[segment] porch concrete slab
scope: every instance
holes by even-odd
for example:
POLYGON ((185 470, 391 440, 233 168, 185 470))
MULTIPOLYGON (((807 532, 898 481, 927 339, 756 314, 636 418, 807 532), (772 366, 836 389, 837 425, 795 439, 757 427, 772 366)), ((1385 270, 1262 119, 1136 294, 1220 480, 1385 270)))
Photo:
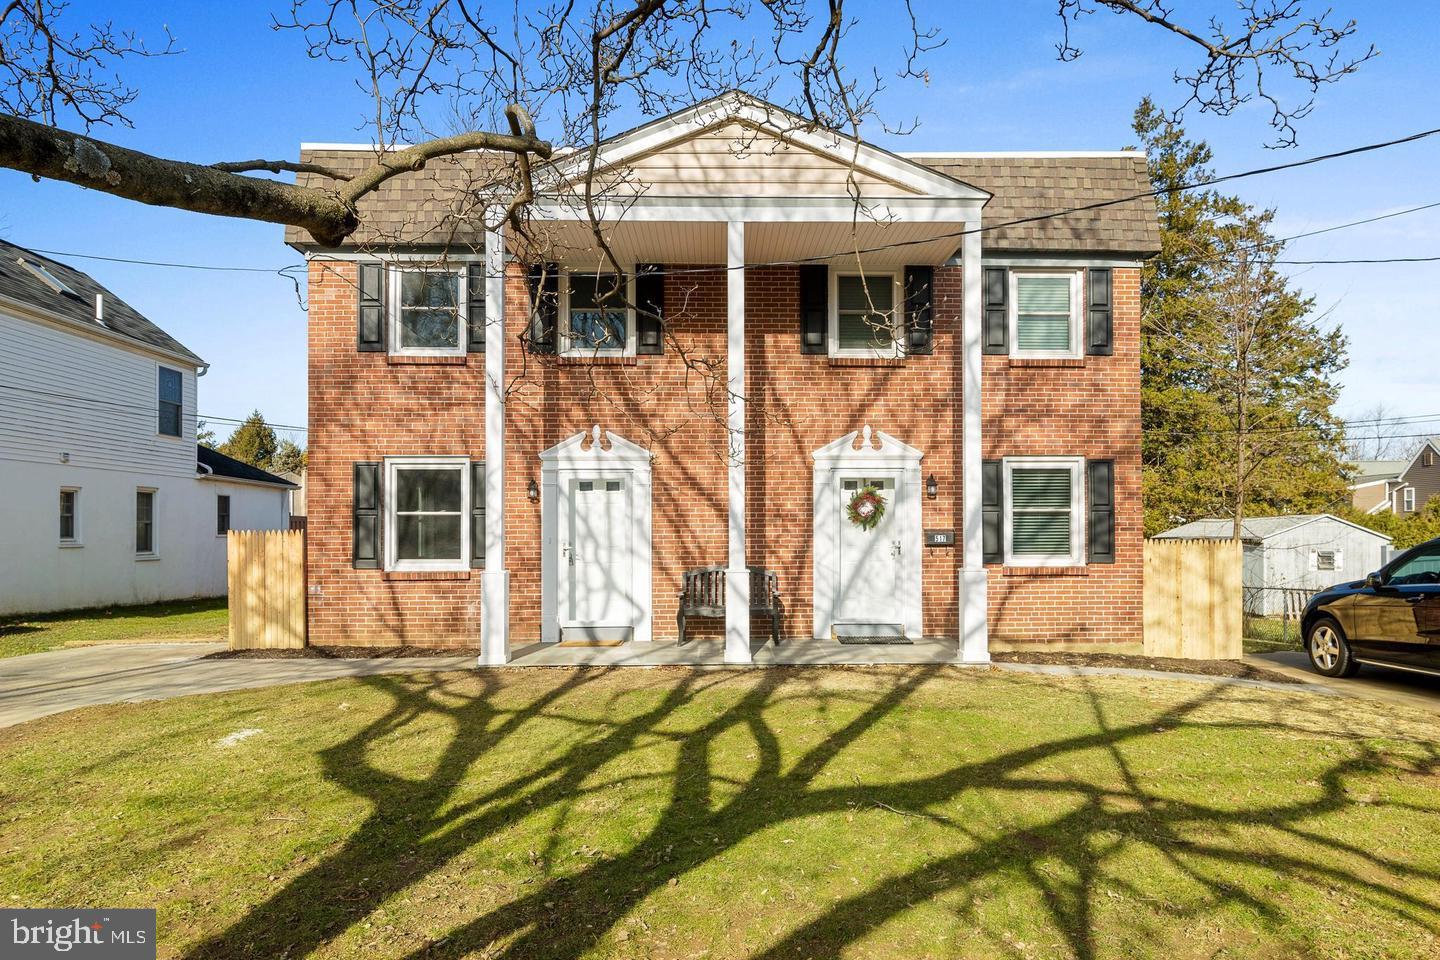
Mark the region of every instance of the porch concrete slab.
MULTIPOLYGON (((615 647, 589 647, 536 643, 514 650, 510 665, 519 667, 630 666, 725 666, 723 640, 692 640, 682 647, 676 641, 630 642, 615 647)), ((908 644, 879 644, 847 645, 831 640, 795 637, 779 644, 752 642, 752 657, 755 666, 790 665, 861 665, 954 663, 958 653, 958 640, 943 638, 928 638, 908 644)))

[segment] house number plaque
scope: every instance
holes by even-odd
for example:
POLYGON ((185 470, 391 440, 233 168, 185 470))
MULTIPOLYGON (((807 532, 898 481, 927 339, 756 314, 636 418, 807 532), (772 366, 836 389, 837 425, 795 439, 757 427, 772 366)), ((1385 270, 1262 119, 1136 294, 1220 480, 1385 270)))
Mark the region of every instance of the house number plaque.
POLYGON ((955 543, 955 533, 953 529, 925 529, 924 534, 924 541, 926 546, 933 547, 953 547, 955 543))

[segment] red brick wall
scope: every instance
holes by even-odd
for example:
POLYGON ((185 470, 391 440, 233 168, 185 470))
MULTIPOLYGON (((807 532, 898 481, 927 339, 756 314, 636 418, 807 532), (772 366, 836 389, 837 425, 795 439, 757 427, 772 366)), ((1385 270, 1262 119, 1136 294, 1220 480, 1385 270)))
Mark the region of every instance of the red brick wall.
MULTIPOLYGON (((684 350, 619 362, 571 361, 527 355, 519 343, 529 293, 513 266, 506 295, 513 308, 507 336, 507 564, 511 572, 511 641, 516 647, 540 638, 540 507, 526 498, 527 481, 540 482, 539 452, 597 423, 653 451, 653 618, 656 639, 674 636, 676 599, 683 569, 726 562, 725 363, 725 272, 674 273, 665 280, 670 329, 684 350)), ((475 645, 479 636, 479 572, 461 579, 404 580, 350 568, 350 466, 353 461, 416 454, 483 456, 483 354, 459 364, 411 365, 356 351, 354 265, 317 262, 311 266, 310 582, 312 642, 475 645)), ((922 526, 960 530, 960 270, 943 268, 936 273, 935 353, 898 362, 860 364, 798 353, 798 281, 793 268, 756 268, 747 274, 748 544, 750 561, 777 570, 787 607, 784 632, 808 636, 812 629, 812 451, 867 423, 925 452, 921 475, 935 475, 940 497, 922 500, 922 526)), ((1117 538, 1121 563, 1068 577, 1015 575, 991 568, 991 631, 996 637, 1064 641, 1139 642, 1139 615, 1138 271, 1116 271, 1116 354, 1068 368, 1018 367, 1003 357, 985 357, 985 456, 1064 454, 1117 459, 1117 538)), ((925 633, 956 634, 958 548, 926 548, 922 561, 925 633)))
POLYGON ((1113 357, 1086 357, 1081 361, 1022 361, 1003 356, 984 356, 982 379, 983 404, 982 447, 984 459, 1031 455, 1083 455, 1089 459, 1115 459, 1116 562, 1069 569, 1023 572, 989 564, 989 624, 992 649, 1039 643, 1050 646, 1140 645, 1142 638, 1142 515, 1140 449, 1139 269, 1114 269, 1113 357))

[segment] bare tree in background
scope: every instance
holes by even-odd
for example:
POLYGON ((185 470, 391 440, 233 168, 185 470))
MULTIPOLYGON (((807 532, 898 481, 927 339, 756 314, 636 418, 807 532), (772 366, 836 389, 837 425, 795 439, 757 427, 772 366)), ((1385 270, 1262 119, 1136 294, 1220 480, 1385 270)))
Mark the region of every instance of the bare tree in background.
POLYGON ((1352 461, 1398 459, 1409 457, 1418 445, 1413 435, 1416 425, 1413 419, 1404 417, 1382 400, 1357 413, 1347 426, 1345 446, 1346 456, 1352 461))
MULTIPOLYGON (((150 155, 90 137, 94 126, 125 126, 137 92, 114 73, 129 58, 174 54, 169 36, 156 48, 108 24, 77 24, 63 0, 13 0, 0 11, 0 165, 41 177, 66 181, 143 203, 298 226, 324 246, 338 245, 359 227, 359 201, 393 178, 422 169, 438 158, 483 149, 510 158, 489 186, 509 217, 534 199, 533 164, 553 157, 555 142, 594 153, 620 110, 659 116, 729 89, 743 89, 792 109, 810 123, 854 132, 875 114, 875 97, 887 77, 924 78, 923 56, 943 42, 906 4, 901 51, 893 70, 845 70, 844 40, 858 22, 840 0, 598 0, 589 4, 544 2, 532 9, 483 7, 477 0, 298 0, 276 25, 303 34, 310 56, 353 64, 374 105, 369 124, 376 144, 414 144, 376 157, 365 170, 342 173, 279 158, 198 163, 150 155), (324 186, 299 186, 262 175, 302 172, 332 174, 324 186), (742 23, 754 40, 735 44, 725 31, 742 23), (77 121, 84 133, 62 129, 77 121)), ((1353 21, 1331 26, 1329 11, 1314 14, 1303 0, 1246 0, 1233 31, 1218 21, 1192 26, 1156 0, 1057 0, 1064 31, 1061 59, 1080 55, 1074 38, 1088 14, 1100 9, 1137 19, 1200 50, 1200 64, 1175 78, 1188 95, 1177 107, 1225 114, 1256 97, 1270 103, 1282 142, 1294 142, 1294 123, 1309 112, 1314 90, 1351 72, 1375 51, 1343 59, 1339 49, 1356 31, 1353 21), (1267 70, 1279 70, 1301 86, 1302 99, 1285 101, 1267 70)), ((867 31, 892 26, 866 22, 867 31)))

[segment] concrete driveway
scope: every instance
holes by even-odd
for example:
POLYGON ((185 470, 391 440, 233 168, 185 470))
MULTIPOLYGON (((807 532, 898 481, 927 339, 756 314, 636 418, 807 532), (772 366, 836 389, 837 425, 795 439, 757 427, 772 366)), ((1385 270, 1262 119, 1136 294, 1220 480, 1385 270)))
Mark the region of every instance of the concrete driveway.
POLYGON ((0 659, 0 728, 81 707, 120 702, 135 702, 310 681, 390 673, 474 668, 474 655, 357 660, 301 659, 241 659, 205 660, 206 655, 226 649, 223 643, 173 643, 100 645, 0 659))
POLYGON ((1307 654, 1299 650, 1246 655, 1246 661, 1295 677, 1308 683, 1324 686, 1341 695, 1373 699, 1413 708, 1440 712, 1440 677, 1364 665, 1355 677, 1347 679, 1324 678, 1309 667, 1307 654))

